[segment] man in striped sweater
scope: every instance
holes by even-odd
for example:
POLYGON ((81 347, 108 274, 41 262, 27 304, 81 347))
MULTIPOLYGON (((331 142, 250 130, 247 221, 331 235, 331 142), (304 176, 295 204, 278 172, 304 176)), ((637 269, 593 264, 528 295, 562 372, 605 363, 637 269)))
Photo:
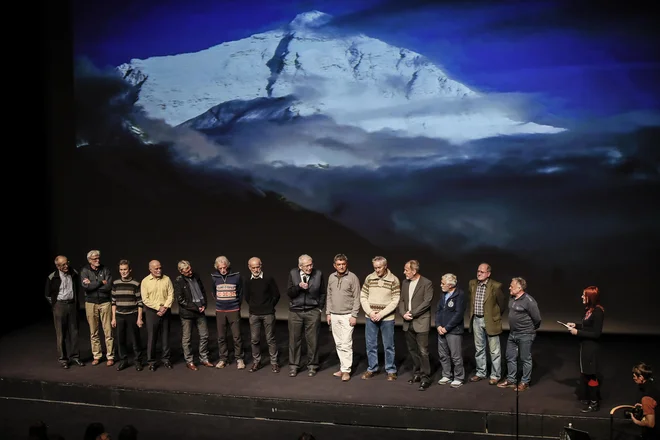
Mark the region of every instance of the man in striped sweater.
POLYGON ((212 274, 212 278, 215 291, 216 305, 216 322, 218 335, 219 361, 216 365, 216 368, 225 368, 229 362, 229 357, 228 346, 226 341, 228 324, 231 329, 234 343, 234 356, 236 360, 238 369, 245 369, 244 355, 240 330, 240 313, 242 298, 242 293, 243 281, 239 272, 231 272, 230 261, 224 256, 220 256, 216 258, 214 266, 217 270, 212 274))
POLYGON ((143 305, 140 290, 140 283, 131 276, 132 269, 128 260, 120 260, 119 265, 119 271, 121 278, 113 280, 111 295, 112 313, 111 326, 116 329, 119 355, 120 362, 117 367, 117 372, 125 369, 128 365, 127 335, 130 335, 134 356, 136 370, 140 372, 143 368, 142 363, 142 348, 139 328, 143 327, 143 305))
POLYGON ((397 379, 397 369, 395 365, 394 327, 395 321, 395 311, 400 299, 400 280, 387 268, 387 260, 380 255, 372 259, 374 272, 367 276, 361 290, 360 301, 367 318, 365 327, 368 368, 361 378, 370 379, 379 372, 378 355, 378 333, 381 332, 385 353, 385 369, 388 381, 393 381, 397 379))

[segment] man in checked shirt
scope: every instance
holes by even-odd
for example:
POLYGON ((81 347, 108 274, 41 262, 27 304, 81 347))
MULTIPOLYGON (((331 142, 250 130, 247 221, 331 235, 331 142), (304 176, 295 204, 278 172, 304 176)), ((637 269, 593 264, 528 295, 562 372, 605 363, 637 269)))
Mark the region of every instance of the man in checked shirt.
POLYGON ((470 302, 470 330, 474 335, 476 370, 475 375, 470 378, 470 382, 477 382, 487 378, 487 366, 486 345, 488 345, 491 359, 491 371, 489 385, 496 385, 501 377, 501 359, 500 336, 502 329, 501 318, 507 307, 507 300, 501 288, 501 283, 491 279, 491 265, 482 262, 477 268, 477 278, 469 281, 470 302))

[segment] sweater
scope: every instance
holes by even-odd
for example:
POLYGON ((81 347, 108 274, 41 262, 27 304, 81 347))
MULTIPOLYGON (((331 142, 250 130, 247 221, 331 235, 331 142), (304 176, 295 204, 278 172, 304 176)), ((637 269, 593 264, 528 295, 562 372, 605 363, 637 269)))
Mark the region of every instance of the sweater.
POLYGON ((116 314, 122 315, 136 313, 139 306, 141 309, 143 305, 140 290, 140 283, 136 280, 130 278, 126 280, 120 278, 113 281, 112 288, 112 305, 116 307, 116 314))
POLYGON ((249 307, 249 313, 255 315, 267 315, 275 313, 275 307, 279 301, 280 297, 279 289, 273 277, 263 275, 258 278, 250 278, 245 283, 245 288, 244 292, 245 300, 249 307))
POLYGON ((233 312, 240 311, 242 299, 242 287, 243 285, 240 273, 236 272, 223 275, 216 270, 212 275, 212 280, 215 288, 216 308, 216 312, 233 312))
POLYGON ((382 277, 378 277, 375 272, 367 276, 361 290, 360 299, 361 304, 368 319, 371 312, 377 312, 382 316, 381 320, 385 321, 394 320, 395 316, 394 312, 400 300, 400 280, 388 269, 386 274, 382 277))
POLYGON ((510 297, 509 304, 509 328, 511 332, 527 334, 531 333, 535 333, 541 324, 541 317, 537 302, 536 302, 532 296, 524 292, 518 299, 514 299, 514 297, 510 297))

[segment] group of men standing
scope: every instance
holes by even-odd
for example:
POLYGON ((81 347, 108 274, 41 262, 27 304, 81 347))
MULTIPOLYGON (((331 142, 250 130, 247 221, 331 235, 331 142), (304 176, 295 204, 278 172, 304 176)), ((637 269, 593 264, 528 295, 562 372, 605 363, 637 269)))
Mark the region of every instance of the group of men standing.
MULTIPOLYGON (((56 269, 46 280, 46 297, 53 309, 59 361, 65 369, 71 364, 83 366, 79 353, 77 308, 79 289, 83 289, 93 357, 92 365, 98 365, 104 355, 98 329, 104 329, 106 366, 115 365, 115 343, 112 329, 116 327, 118 370, 128 367, 127 341, 132 343, 136 370, 142 370, 144 360, 139 328, 147 325, 146 362, 152 372, 161 364, 168 369, 174 368, 170 359, 169 328, 172 304, 177 300, 182 330, 182 347, 187 369, 198 370, 191 342, 194 327, 199 335, 199 365, 224 369, 230 362, 227 336, 231 332, 237 369, 246 369, 240 327, 240 313, 242 300, 248 305, 252 356, 251 373, 262 367, 260 343, 262 327, 266 336, 272 373, 280 372, 279 354, 275 337, 275 308, 281 297, 274 277, 263 273, 261 260, 255 256, 248 261, 250 276, 245 278, 232 270, 229 260, 223 256, 216 258, 211 276, 214 292, 219 358, 216 364, 210 362, 208 345, 209 333, 206 318, 207 296, 203 281, 187 260, 178 261, 179 274, 174 281, 162 273, 160 261, 149 262, 149 274, 141 281, 133 280, 129 260, 119 261, 119 279, 113 279, 110 269, 100 263, 100 251, 92 250, 87 255, 88 264, 78 273, 70 267, 67 257, 59 255, 55 260, 56 269), (161 358, 156 360, 156 348, 160 338, 161 358)), ((365 314, 365 333, 368 368, 361 378, 367 380, 379 373, 378 334, 382 337, 384 352, 384 371, 389 382, 397 379, 394 339, 395 315, 397 311, 402 318, 406 343, 413 362, 411 384, 419 383, 421 392, 431 385, 431 367, 429 357, 429 334, 431 330, 431 306, 434 296, 433 282, 420 274, 420 263, 413 259, 404 264, 402 283, 390 270, 384 256, 372 258, 373 270, 362 283, 348 268, 348 257, 338 253, 333 260, 334 272, 327 277, 315 267, 311 256, 302 254, 288 276, 287 293, 289 301, 289 376, 296 377, 304 364, 310 377, 319 372, 319 336, 322 319, 330 326, 340 363, 339 369, 332 374, 344 381, 350 381, 353 363, 353 332, 361 307, 365 314), (302 361, 303 339, 306 345, 307 359, 302 361)), ((521 278, 512 278, 508 305, 499 282, 491 279, 491 267, 484 262, 478 267, 476 279, 469 281, 469 299, 458 285, 457 277, 449 272, 442 276, 435 317, 441 373, 439 384, 459 388, 465 381, 462 352, 465 312, 469 305, 469 329, 474 336, 476 372, 468 381, 475 382, 488 379, 490 385, 527 390, 531 377, 531 345, 541 321, 537 303, 526 291, 526 281, 521 278), (508 376, 502 381, 500 337, 502 330, 502 316, 508 307, 510 329, 507 347, 508 376), (522 379, 517 379, 518 357, 523 365, 522 379), (488 376, 486 348, 490 351, 491 368, 488 376)))

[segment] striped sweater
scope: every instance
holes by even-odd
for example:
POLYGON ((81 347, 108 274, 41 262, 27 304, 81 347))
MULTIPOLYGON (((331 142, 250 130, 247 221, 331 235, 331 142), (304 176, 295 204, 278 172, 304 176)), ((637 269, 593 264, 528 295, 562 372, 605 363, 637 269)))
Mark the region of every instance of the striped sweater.
POLYGON ((377 312, 382 316, 382 320, 387 321, 395 319, 395 310, 398 305, 400 298, 400 282, 398 278, 388 270, 386 274, 382 277, 378 277, 375 272, 367 276, 361 290, 360 299, 361 304, 368 318, 371 312, 377 312))
POLYGON ((240 311, 241 307, 243 282, 239 272, 222 275, 216 270, 212 275, 215 294, 216 312, 231 312, 240 311))
POLYGON ((137 281, 131 278, 125 280, 120 278, 113 280, 111 298, 112 306, 116 306, 116 314, 128 314, 137 313, 138 307, 142 308, 143 306, 140 290, 140 283, 137 281))

